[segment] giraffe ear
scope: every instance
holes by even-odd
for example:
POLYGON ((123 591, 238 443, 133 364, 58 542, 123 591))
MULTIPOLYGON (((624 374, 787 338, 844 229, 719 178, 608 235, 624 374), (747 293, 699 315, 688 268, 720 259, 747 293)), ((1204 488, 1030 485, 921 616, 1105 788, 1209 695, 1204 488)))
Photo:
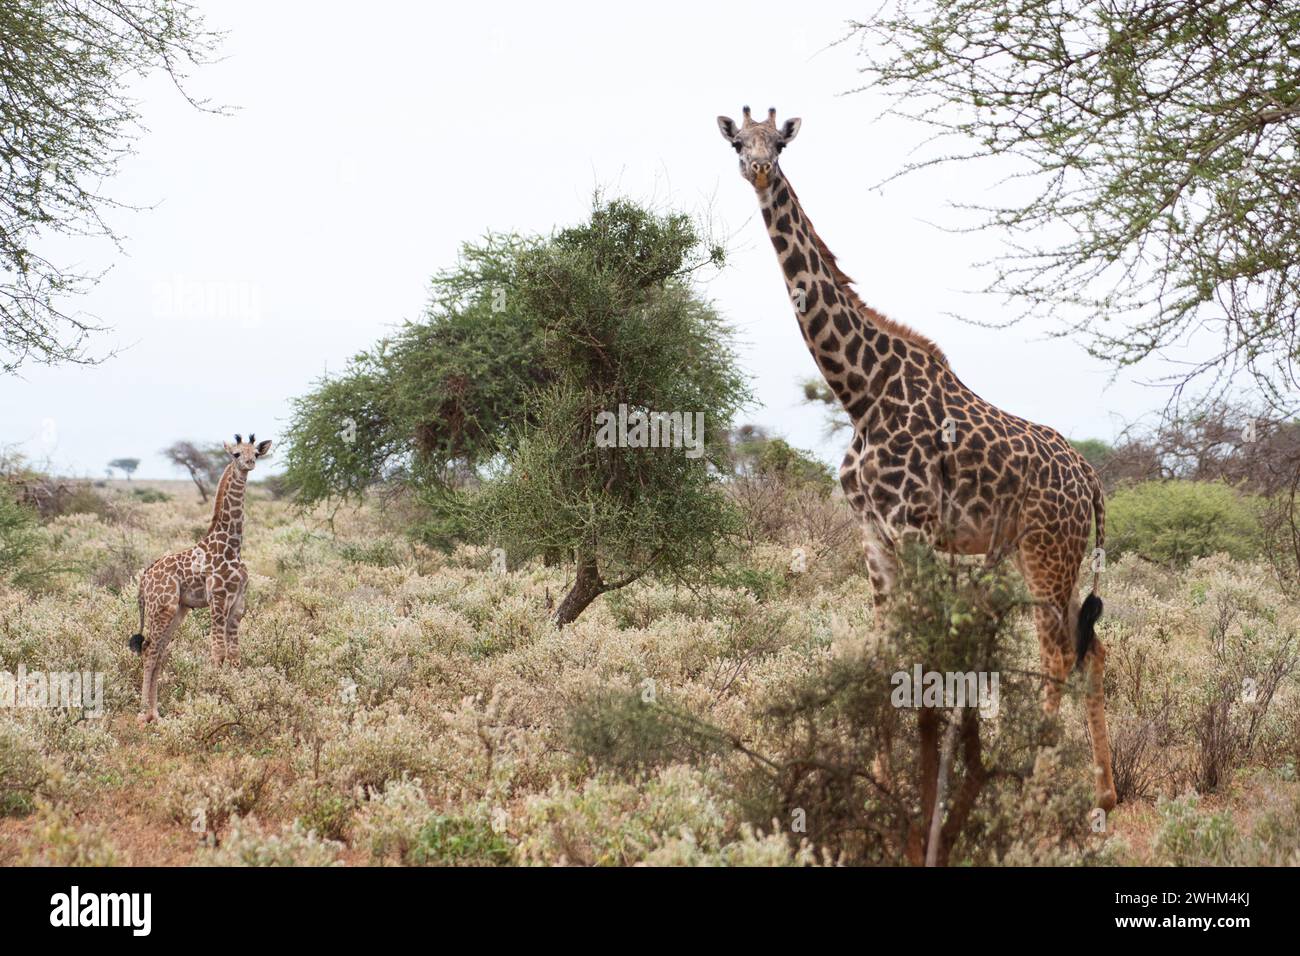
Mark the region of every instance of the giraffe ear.
POLYGON ((258 443, 256 451, 257 457, 264 457, 269 454, 273 443, 269 440, 265 440, 258 443))
POLYGON ((233 457, 237 455, 236 449, 232 446, 230 442, 223 442, 224 449, 227 453, 233 457))
POLYGON ((781 129, 781 141, 783 145, 788 143, 796 137, 801 127, 801 118, 795 118, 786 120, 781 129))
POLYGON ((723 138, 730 142, 735 139, 737 132, 736 126, 733 120, 729 117, 721 115, 717 117, 717 124, 723 138))

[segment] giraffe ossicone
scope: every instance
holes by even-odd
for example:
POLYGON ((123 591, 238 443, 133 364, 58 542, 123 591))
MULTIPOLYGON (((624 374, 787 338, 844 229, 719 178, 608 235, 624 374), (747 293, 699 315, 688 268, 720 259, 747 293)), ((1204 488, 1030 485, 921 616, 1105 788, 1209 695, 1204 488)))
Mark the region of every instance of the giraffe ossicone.
POLYGON ((801 129, 800 118, 777 124, 775 108, 760 122, 745 108, 740 126, 727 116, 716 117, 719 130, 738 155, 741 176, 753 186, 806 344, 825 380, 852 420, 853 439, 840 467, 840 482, 864 534, 869 575, 880 607, 896 579, 899 545, 916 536, 945 552, 1014 559, 1035 602, 1035 618, 1044 673, 1044 710, 1056 712, 1063 684, 1076 664, 1087 671, 1086 708, 1096 774, 1097 805, 1109 811, 1116 803, 1102 689, 1105 651, 1094 630, 1103 606, 1097 592, 1101 565, 1094 560, 1090 594, 1081 603, 1076 588, 1094 526, 1098 551, 1104 546, 1104 494, 1095 471, 1059 432, 1002 411, 974 393, 958 379, 941 349, 931 339, 867 306, 811 224, 778 159, 801 129))
POLYGON ((148 566, 141 576, 138 595, 141 631, 130 638, 129 647, 143 658, 140 723, 147 724, 158 719, 157 697, 158 681, 171 641, 190 609, 211 608, 211 652, 214 665, 239 666, 238 626, 244 615, 248 573, 241 559, 246 482, 257 461, 271 453, 272 441, 258 441, 251 432, 247 442, 237 433, 233 444, 226 441, 223 446, 230 459, 217 486, 212 520, 206 533, 193 547, 165 555, 148 566))

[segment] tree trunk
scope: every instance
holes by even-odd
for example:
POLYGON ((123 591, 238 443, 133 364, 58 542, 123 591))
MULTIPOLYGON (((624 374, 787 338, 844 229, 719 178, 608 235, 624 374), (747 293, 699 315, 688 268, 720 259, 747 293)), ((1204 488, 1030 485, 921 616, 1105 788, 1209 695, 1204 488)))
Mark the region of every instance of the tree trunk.
POLYGON ((964 779, 952 803, 942 829, 939 864, 946 867, 949 852, 959 836, 988 777, 988 773, 983 764, 978 710, 969 707, 963 715, 961 733, 963 748, 964 779))
POLYGON ((924 866, 926 857, 926 848, 929 826, 936 802, 939 765, 939 715, 934 708, 922 708, 917 713, 919 745, 919 768, 921 803, 921 815, 910 828, 907 850, 908 862, 914 866, 924 866))
POLYGON ((941 849, 943 853, 943 864, 946 865, 946 846, 942 846, 941 831, 945 806, 947 800, 948 784, 958 732, 960 719, 956 711, 950 715, 950 723, 944 735, 937 778, 936 798, 932 810, 926 847, 925 866, 932 867, 939 865, 941 849))
POLYGON ((578 559, 576 579, 572 587, 561 602, 555 614, 555 622, 557 626, 562 626, 575 620, 606 588, 601 578, 595 557, 591 555, 580 555, 578 559))
POLYGON ((202 502, 206 504, 209 494, 205 482, 201 479, 197 473, 191 470, 191 476, 192 480, 196 485, 200 493, 202 502))

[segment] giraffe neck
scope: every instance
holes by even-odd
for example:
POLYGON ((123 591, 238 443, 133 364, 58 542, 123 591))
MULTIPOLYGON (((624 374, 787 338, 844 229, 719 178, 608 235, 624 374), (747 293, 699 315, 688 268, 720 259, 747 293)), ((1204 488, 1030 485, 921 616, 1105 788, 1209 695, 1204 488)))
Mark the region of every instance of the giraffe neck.
POLYGON ((946 359, 932 342, 870 308, 860 299, 815 230, 784 175, 769 187, 758 191, 762 214, 784 276, 806 344, 825 379, 857 427, 896 380, 904 359, 928 356, 946 367, 946 359))
POLYGON ((232 461, 225 470, 220 480, 215 497, 213 518, 207 533, 206 538, 237 552, 242 544, 243 508, 247 474, 237 463, 232 461))

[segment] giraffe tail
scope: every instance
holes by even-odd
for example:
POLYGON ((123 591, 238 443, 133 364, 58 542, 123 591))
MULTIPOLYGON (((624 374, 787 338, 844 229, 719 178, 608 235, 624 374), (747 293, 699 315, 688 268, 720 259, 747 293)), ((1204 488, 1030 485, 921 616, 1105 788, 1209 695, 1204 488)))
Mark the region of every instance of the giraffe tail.
POLYGON ((142 653, 144 639, 143 635, 144 625, 144 605, 143 596, 139 595, 138 601, 140 616, 140 632, 131 636, 128 643, 130 650, 134 653, 138 655, 142 653))
POLYGON ((1090 592, 1081 605, 1078 616, 1076 644, 1076 669, 1082 669, 1085 657, 1095 639, 1095 626, 1103 611, 1103 603, 1098 593, 1102 563, 1104 558, 1105 518, 1104 491, 1099 480, 1095 479, 1092 493, 1094 512, 1096 550, 1093 559, 1093 578, 1090 592))

